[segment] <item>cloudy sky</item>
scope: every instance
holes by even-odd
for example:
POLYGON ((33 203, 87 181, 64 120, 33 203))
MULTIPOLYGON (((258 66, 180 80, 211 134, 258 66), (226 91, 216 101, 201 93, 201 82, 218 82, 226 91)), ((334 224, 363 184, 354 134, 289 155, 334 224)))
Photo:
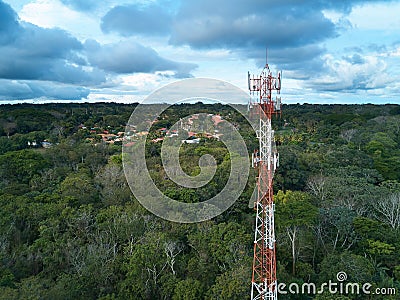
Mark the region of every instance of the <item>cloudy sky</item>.
POLYGON ((247 90, 247 71, 258 74, 265 63, 265 49, 268 48, 268 62, 272 70, 283 70, 282 99, 287 103, 400 103, 400 1, 318 0, 140 0, 0 0, 0 103, 31 101, 38 102, 67 100, 76 101, 108 101, 129 102, 140 101, 153 91, 169 83, 188 78, 213 78, 226 81, 247 90))

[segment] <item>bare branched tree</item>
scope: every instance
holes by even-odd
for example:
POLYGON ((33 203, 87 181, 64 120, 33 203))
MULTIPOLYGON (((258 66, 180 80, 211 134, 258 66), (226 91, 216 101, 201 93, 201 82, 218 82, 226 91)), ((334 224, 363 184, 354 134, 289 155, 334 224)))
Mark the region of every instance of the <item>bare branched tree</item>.
POLYGON ((169 241, 164 243, 164 247, 165 253, 167 257, 167 263, 171 269, 172 272, 175 276, 176 272, 174 268, 175 262, 175 257, 183 250, 183 246, 179 243, 174 241, 169 241))
POLYGON ((326 185, 327 181, 326 177, 325 177, 321 175, 318 175, 310 177, 306 185, 306 189, 313 195, 322 201, 323 203, 325 199, 327 194, 326 185))
POLYGON ((64 126, 63 126, 59 124, 55 124, 54 127, 54 129, 53 129, 56 134, 60 137, 63 137, 65 132, 65 130, 64 126))
POLYGON ((383 222, 389 225, 396 230, 400 228, 400 193, 395 193, 386 198, 385 198, 380 201, 375 202, 374 206, 377 212, 377 218, 383 222))
POLYGON ((341 131, 340 137, 347 141, 348 143, 351 142, 351 141, 357 133, 358 131, 355 129, 350 129, 346 130, 342 132, 341 131))

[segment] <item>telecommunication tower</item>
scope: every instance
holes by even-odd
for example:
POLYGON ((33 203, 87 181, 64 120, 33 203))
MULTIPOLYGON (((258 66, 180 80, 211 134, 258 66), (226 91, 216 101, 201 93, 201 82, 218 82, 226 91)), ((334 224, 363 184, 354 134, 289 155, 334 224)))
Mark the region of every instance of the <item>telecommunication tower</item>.
POLYGON ((279 163, 279 158, 276 148, 274 137, 274 132, 271 126, 272 116, 281 112, 281 98, 277 96, 280 94, 281 86, 281 75, 280 71, 274 78, 267 62, 259 77, 250 76, 248 72, 248 84, 251 97, 250 102, 250 112, 252 116, 257 118, 257 137, 259 141, 259 149, 253 153, 252 162, 253 166, 258 168, 257 187, 256 199, 254 203, 254 208, 256 212, 254 243, 254 253, 252 275, 251 300, 268 300, 277 299, 276 257, 275 247, 274 211, 273 186, 273 180, 274 172, 279 163), (273 93, 276 94, 273 99, 273 93))

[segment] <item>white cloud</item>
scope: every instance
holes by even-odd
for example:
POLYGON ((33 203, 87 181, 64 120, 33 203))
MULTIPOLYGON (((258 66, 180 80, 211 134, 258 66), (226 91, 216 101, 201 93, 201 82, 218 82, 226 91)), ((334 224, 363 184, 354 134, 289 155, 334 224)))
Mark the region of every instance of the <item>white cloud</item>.
POLYGON ((91 38, 102 35, 101 31, 98 24, 98 20, 84 13, 73 10, 64 5, 59 0, 37 0, 23 6, 19 14, 21 20, 46 28, 52 28, 57 27, 73 33, 77 37, 81 39, 91 38))
POLYGON ((147 91, 149 92, 154 90, 160 87, 160 80, 159 76, 155 74, 143 73, 138 73, 131 75, 121 76, 122 84, 128 87, 132 87, 133 88, 144 92, 147 91))
POLYGON ((327 69, 327 74, 313 80, 311 85, 318 90, 344 91, 357 90, 379 89, 384 87, 394 80, 386 73, 387 65, 384 60, 375 56, 364 56, 361 60, 357 60, 357 62, 353 62, 346 58, 337 59, 330 55, 325 55, 324 59, 327 69))
POLYGON ((389 53, 389 56, 396 57, 400 57, 400 47, 398 47, 389 53))
POLYGON ((348 18, 352 24, 358 28, 362 29, 375 30, 392 30, 392 31, 400 29, 400 20, 399 16, 400 8, 400 2, 396 1, 391 2, 377 3, 370 3, 359 6, 354 7, 348 18))

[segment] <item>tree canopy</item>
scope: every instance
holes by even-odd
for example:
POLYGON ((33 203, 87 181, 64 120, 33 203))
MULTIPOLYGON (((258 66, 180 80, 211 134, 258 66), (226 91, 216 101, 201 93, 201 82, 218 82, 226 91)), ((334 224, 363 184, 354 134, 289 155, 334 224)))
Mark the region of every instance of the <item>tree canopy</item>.
MULTIPOLYGON (((257 169, 252 169, 246 188, 236 203, 221 215, 211 220, 196 224, 181 224, 164 221, 145 210, 132 194, 126 181, 122 164, 122 142, 126 124, 136 105, 110 103, 25 105, 0 105, 0 299, 249 299, 255 212, 248 205, 254 188, 257 169)), ((335 280, 338 272, 346 272, 349 282, 369 282, 374 287, 394 287, 400 290, 400 105, 326 105, 283 105, 282 117, 272 120, 281 163, 274 178, 278 282, 319 283, 335 280)), ((258 147, 256 136, 242 116, 228 105, 198 103, 173 105, 155 121, 146 141, 146 163, 153 180, 162 192, 175 200, 190 203, 204 201, 219 193, 227 182, 230 169, 230 157, 224 144, 216 138, 208 136, 196 126, 199 143, 182 144, 179 150, 179 163, 184 172, 192 176, 200 174, 199 159, 206 154, 213 156, 217 165, 213 179, 203 187, 192 189, 179 186, 169 178, 163 167, 160 155, 162 142, 171 126, 185 117, 200 113, 218 115, 235 126, 243 137, 251 154, 258 147)), ((322 295, 306 295, 301 299, 361 299, 354 295, 322 295)), ((280 299, 300 299, 300 295, 280 295, 280 299)), ((376 295, 376 299, 392 299, 376 295)))

